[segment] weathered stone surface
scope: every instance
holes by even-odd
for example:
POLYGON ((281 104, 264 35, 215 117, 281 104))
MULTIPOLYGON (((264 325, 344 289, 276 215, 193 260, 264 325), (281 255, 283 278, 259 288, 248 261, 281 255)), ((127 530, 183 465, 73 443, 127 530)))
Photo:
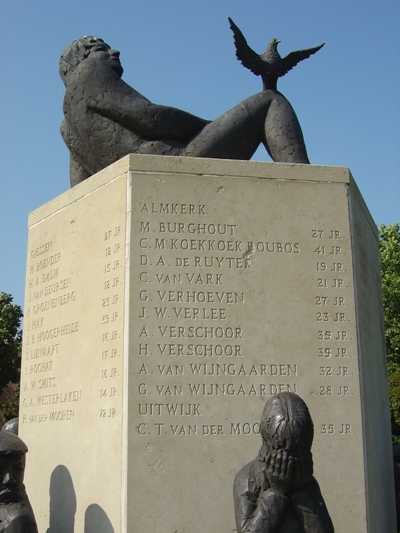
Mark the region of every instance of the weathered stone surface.
POLYGON ((232 485, 235 474, 259 449, 258 427, 261 409, 270 395, 280 391, 296 392, 306 401, 315 425, 314 446, 315 474, 337 533, 352 530, 382 532, 394 531, 390 433, 383 339, 377 236, 376 229, 347 168, 136 155, 125 158, 30 214, 25 313, 20 434, 31 450, 26 478, 40 531, 58 519, 56 501, 65 500, 78 532, 92 516, 117 533, 138 530, 190 532, 210 531, 234 532, 232 485))

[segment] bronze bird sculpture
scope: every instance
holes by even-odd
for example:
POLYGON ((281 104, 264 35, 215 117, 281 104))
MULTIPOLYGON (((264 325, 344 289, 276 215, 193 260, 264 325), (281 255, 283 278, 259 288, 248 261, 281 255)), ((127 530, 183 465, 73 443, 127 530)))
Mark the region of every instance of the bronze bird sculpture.
POLYGON ((236 55, 243 65, 250 70, 257 76, 261 76, 263 83, 263 89, 277 90, 277 84, 278 78, 283 76, 301 61, 308 58, 322 48, 325 43, 316 47, 292 52, 282 59, 276 47, 281 42, 275 38, 271 39, 265 51, 262 55, 258 55, 255 51, 251 49, 242 33, 229 16, 228 18, 229 22, 234 35, 234 41, 236 49, 236 55))

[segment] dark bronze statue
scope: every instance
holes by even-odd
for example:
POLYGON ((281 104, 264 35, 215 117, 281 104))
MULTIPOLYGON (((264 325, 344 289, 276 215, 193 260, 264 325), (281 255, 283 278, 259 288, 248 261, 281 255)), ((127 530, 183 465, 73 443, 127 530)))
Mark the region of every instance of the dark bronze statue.
POLYGON ((75 185, 129 153, 171 155, 249 160, 262 142, 274 162, 309 163, 301 128, 294 111, 284 96, 273 88, 269 88, 246 99, 214 121, 208 121, 176 108, 154 104, 127 84, 121 78, 123 71, 119 58, 119 52, 111 49, 102 39, 86 36, 72 43, 63 53, 60 60, 60 74, 66 87, 63 109, 64 119, 60 131, 70 152, 70 168, 71 186, 75 185))
POLYGON ((262 445, 257 457, 241 469, 234 479, 234 501, 237 533, 333 533, 334 529, 317 482, 313 476, 313 465, 311 449, 313 438, 313 423, 306 404, 300 397, 292 393, 282 393, 270 398, 265 406, 262 416, 260 426, 262 445))
POLYGON ((25 465, 25 459, 28 449, 24 442, 15 434, 5 430, 0 430, 0 533, 37 533, 37 527, 33 511, 31 506, 23 484, 25 465))
POLYGON ((2 429, 18 435, 19 423, 19 418, 17 417, 14 418, 8 421, 4 424, 2 429))
POLYGON ((322 48, 325 43, 313 48, 296 51, 290 53, 282 59, 276 47, 281 42, 275 38, 271 39, 264 53, 260 56, 250 48, 240 29, 236 25, 229 17, 229 23, 234 35, 234 40, 236 48, 236 55, 243 65, 255 74, 261 76, 264 90, 277 90, 277 84, 278 78, 283 76, 301 61, 308 58, 322 48))

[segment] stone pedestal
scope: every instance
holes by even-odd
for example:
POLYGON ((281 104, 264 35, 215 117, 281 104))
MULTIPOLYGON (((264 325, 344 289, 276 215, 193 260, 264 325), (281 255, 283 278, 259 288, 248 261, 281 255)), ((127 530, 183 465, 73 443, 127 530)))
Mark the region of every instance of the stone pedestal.
POLYGON ((315 473, 337 532, 395 532, 391 445, 380 284, 377 231, 349 171, 344 168, 151 156, 128 156, 30 214, 25 310, 20 435, 30 448, 25 482, 41 531, 81 531, 124 533, 138 531, 192 533, 208 531, 235 532, 232 486, 235 473, 256 455, 261 442, 258 424, 266 399, 279 391, 295 391, 307 402, 316 428, 313 449, 315 473))

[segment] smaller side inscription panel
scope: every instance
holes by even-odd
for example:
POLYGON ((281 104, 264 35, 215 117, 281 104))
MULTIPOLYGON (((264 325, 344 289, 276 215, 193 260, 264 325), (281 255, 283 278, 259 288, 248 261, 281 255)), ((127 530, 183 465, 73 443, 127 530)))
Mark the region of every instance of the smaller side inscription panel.
POLYGON ((231 492, 234 474, 255 456, 260 445, 259 420, 266 400, 275 393, 286 391, 298 393, 308 404, 315 426, 314 453, 315 471, 337 531, 347 531, 343 509, 348 508, 361 532, 365 518, 361 417, 352 261, 346 184, 210 177, 139 175, 133 177, 131 267, 131 316, 129 432, 131 442, 129 468, 132 481, 130 527, 138 527, 138 517, 152 515, 156 530, 167 516, 171 531, 235 530, 231 492), (179 506, 180 513, 170 513, 179 506))
POLYGON ((60 511, 50 504, 60 487, 55 486, 59 464, 68 470, 72 486, 79 504, 75 521, 76 527, 83 532, 85 508, 94 503, 100 505, 118 532, 121 508, 115 504, 115 497, 120 501, 121 474, 121 444, 124 288, 124 272, 126 179, 122 177, 70 204, 31 228, 29 234, 21 390, 20 434, 30 448, 26 479, 39 528, 44 531, 49 527, 49 521, 61 519, 60 511), (113 472, 105 485, 103 468, 105 464, 113 472))

